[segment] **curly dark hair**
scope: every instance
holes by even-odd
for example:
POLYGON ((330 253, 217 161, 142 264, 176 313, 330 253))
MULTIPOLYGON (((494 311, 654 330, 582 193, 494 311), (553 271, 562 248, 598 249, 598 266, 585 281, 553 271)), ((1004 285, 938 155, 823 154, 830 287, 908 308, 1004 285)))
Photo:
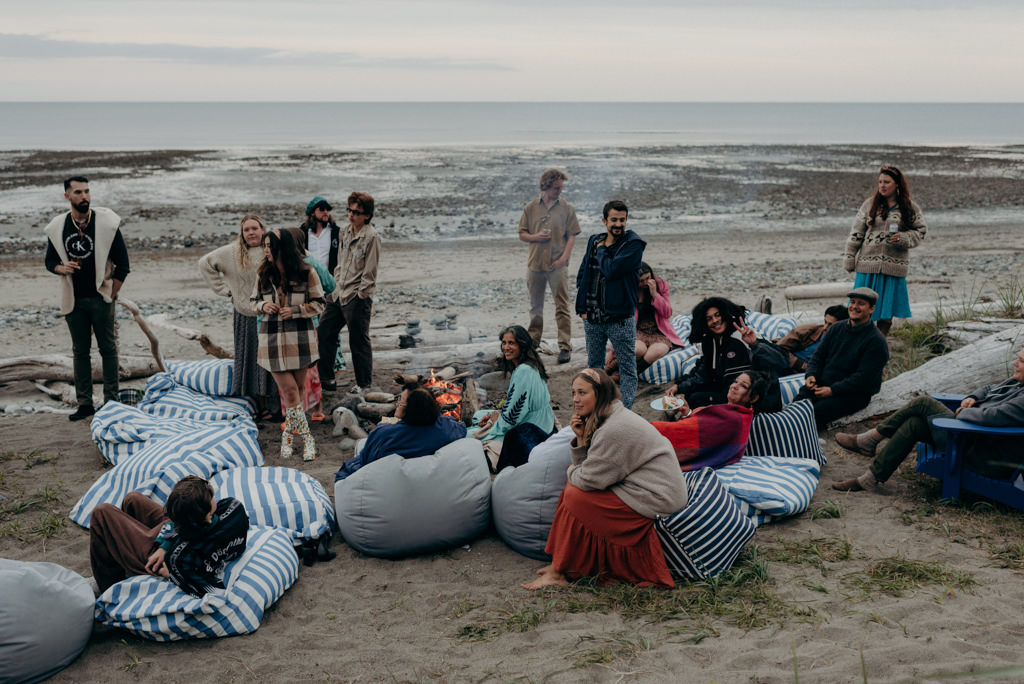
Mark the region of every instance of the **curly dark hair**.
POLYGON ((706 321, 707 311, 711 308, 717 308, 727 326, 726 335, 730 334, 735 328, 734 324, 737 323, 745 317, 747 311, 744 306, 735 304, 726 298, 715 296, 703 300, 696 305, 692 312, 691 329, 688 338, 689 343, 699 344, 703 339, 711 334, 706 321))
POLYGON ((533 367, 545 381, 549 378, 532 339, 526 329, 518 325, 514 325, 505 328, 500 333, 498 338, 500 342, 506 334, 511 333, 520 349, 520 356, 513 362, 507 361, 503 355, 499 355, 498 365, 506 376, 510 375, 521 362, 533 367))
POLYGON ((258 271, 259 289, 263 291, 269 290, 272 285, 286 292, 290 292, 292 283, 305 283, 309 276, 309 268, 302 259, 302 254, 291 233, 287 230, 275 230, 266 232, 263 240, 269 247, 272 258, 264 260, 258 271), (278 268, 276 261, 280 261, 283 272, 278 268))
MULTIPOLYGON (((884 174, 892 178, 896 186, 895 200, 901 215, 901 229, 914 220, 915 214, 911 200, 911 194, 908 182, 902 172, 896 166, 886 165, 880 169, 880 175, 884 174)), ((881 216, 883 222, 889 215, 889 202, 878 191, 876 186, 868 221, 873 225, 877 216, 881 216)))
POLYGON ((178 481, 169 495, 165 506, 168 516, 175 525, 175 529, 182 538, 191 539, 206 527, 206 518, 210 512, 214 496, 213 489, 206 479, 193 475, 189 475, 178 481))

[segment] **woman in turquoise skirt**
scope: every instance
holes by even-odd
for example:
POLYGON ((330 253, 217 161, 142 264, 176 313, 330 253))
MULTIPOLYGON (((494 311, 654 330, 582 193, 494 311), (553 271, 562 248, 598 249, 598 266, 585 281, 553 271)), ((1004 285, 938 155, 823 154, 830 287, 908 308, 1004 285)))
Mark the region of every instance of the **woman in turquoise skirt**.
POLYGON ((881 168, 875 192, 863 202, 859 210, 845 248, 844 266, 847 272, 856 272, 854 288, 865 286, 875 291, 879 297, 872 318, 881 332, 887 335, 894 317, 909 318, 911 314, 906 278, 909 264, 909 249, 917 246, 924 238, 927 230, 920 208, 911 198, 910 190, 905 177, 896 166, 886 165, 881 168))

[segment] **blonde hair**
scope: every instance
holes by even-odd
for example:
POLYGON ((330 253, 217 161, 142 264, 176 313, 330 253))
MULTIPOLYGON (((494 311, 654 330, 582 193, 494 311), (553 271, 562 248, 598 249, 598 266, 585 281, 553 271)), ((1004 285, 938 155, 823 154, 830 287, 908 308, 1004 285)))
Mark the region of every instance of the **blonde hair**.
POLYGON ((611 413, 614 401, 620 398, 619 388, 603 370, 590 368, 586 368, 574 376, 573 380, 582 379, 592 386, 596 399, 594 411, 584 420, 584 431, 580 446, 585 447, 589 445, 595 432, 599 429, 611 413))
POLYGON ((247 221, 252 220, 256 221, 266 234, 266 226, 264 221, 258 214, 252 213, 247 213, 242 218, 240 222, 240 228, 238 240, 239 246, 239 266, 243 271, 251 267, 248 251, 249 247, 245 240, 242 228, 247 221))

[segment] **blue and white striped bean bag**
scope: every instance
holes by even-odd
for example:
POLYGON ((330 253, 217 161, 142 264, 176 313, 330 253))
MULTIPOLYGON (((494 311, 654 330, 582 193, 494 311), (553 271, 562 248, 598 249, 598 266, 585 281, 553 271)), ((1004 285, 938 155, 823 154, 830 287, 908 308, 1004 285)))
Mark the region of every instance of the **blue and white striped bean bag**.
MULTIPOLYGON (((190 432, 209 426, 209 422, 184 419, 160 418, 134 407, 116 402, 106 402, 96 413, 90 425, 90 435, 100 452, 109 463, 116 465, 119 461, 136 453, 152 441, 183 433, 190 432)), ((251 423, 251 417, 240 417, 235 419, 241 428, 247 428, 242 422, 251 423)))
POLYGON ((234 364, 234 359, 209 359, 205 360, 183 361, 168 362, 167 367, 174 381, 179 384, 206 395, 217 396, 227 396, 231 394, 234 364))
POLYGON ((297 580, 299 563, 290 535, 281 529, 250 527, 245 554, 225 568, 224 589, 216 589, 199 598, 189 595, 167 580, 150 576, 134 576, 112 586, 96 600, 96 620, 104 624, 124 629, 138 636, 155 641, 164 641, 231 636, 254 632, 260 625, 266 611, 297 580))
POLYGON ((742 549, 757 530, 749 517, 742 514, 736 502, 711 468, 704 469, 682 473, 687 483, 689 501, 686 507, 671 516, 656 518, 655 525, 669 570, 676 580, 705 579, 729 569, 742 549))
POLYGON ((779 378, 779 383, 783 405, 787 405, 793 402, 796 396, 799 392, 805 381, 805 374, 799 374, 786 376, 779 378))
POLYGON ((639 377, 646 382, 653 384, 663 384, 671 382, 675 382, 691 371, 700 357, 700 346, 691 344, 681 348, 673 350, 656 361, 641 373, 639 377))
POLYGON ((101 476, 78 502, 68 515, 72 520, 83 527, 88 527, 93 509, 99 504, 109 503, 119 507, 128 492, 138 491, 162 505, 173 487, 182 476, 193 474, 207 478, 219 471, 231 468, 263 465, 263 456, 257 441, 258 429, 250 420, 249 427, 241 427, 233 422, 216 423, 208 427, 151 443, 101 476))
POLYGON ((808 508, 820 478, 820 464, 813 460, 804 458, 781 458, 757 456, 745 456, 734 464, 719 469, 715 472, 731 494, 739 500, 741 510, 752 518, 757 526, 776 519, 801 513, 808 508))
POLYGON ((255 415, 255 406, 249 397, 212 397, 176 383, 170 373, 158 373, 151 377, 146 385, 144 398, 138 403, 137 408, 154 416, 187 419, 199 421, 217 421, 232 420, 238 417, 255 415))
POLYGON ((815 422, 813 404, 808 398, 785 405, 781 411, 773 413, 762 413, 754 416, 751 426, 747 447, 744 453, 749 456, 769 456, 811 459, 822 465, 828 462, 821 447, 815 422))
POLYGON ((331 536, 336 528, 335 510, 329 495, 318 481, 309 475, 296 469, 281 467, 246 467, 221 471, 209 479, 217 500, 230 496, 242 502, 249 516, 250 525, 282 529, 298 540, 315 540, 326 534, 331 536))
POLYGON ((782 315, 767 314, 753 311, 748 311, 745 317, 745 323, 756 331, 759 337, 763 339, 772 340, 783 337, 796 327, 796 321, 793 317, 782 315))
POLYGON ((679 338, 685 342, 690 333, 692 325, 692 314, 681 314, 671 317, 670 323, 679 338))

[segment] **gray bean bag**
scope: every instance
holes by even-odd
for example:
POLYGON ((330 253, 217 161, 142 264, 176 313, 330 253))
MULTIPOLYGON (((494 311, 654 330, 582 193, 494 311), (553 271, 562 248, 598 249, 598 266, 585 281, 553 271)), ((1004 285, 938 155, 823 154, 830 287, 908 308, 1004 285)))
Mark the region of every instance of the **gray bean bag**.
POLYGON ((0 559, 0 669, 0 682, 37 682, 52 676, 69 665, 86 646, 92 633, 94 614, 94 595, 88 580, 68 569, 56 564, 41 562, 28 562, 0 559))
POLYGON ((451 443, 432 455, 409 459, 393 454, 371 463, 335 484, 335 504, 339 528, 346 542, 361 553, 376 557, 395 558, 459 546, 472 540, 486 531, 490 520, 490 501, 491 485, 489 471, 480 440, 465 438, 451 443))
POLYGON ((566 472, 571 460, 569 445, 573 437, 572 428, 566 427, 535 448, 530 454, 529 462, 519 467, 507 467, 500 472, 492 483, 491 504, 495 527, 502 539, 514 550, 528 557, 543 561, 550 560, 545 548, 559 498, 567 480, 566 472))

